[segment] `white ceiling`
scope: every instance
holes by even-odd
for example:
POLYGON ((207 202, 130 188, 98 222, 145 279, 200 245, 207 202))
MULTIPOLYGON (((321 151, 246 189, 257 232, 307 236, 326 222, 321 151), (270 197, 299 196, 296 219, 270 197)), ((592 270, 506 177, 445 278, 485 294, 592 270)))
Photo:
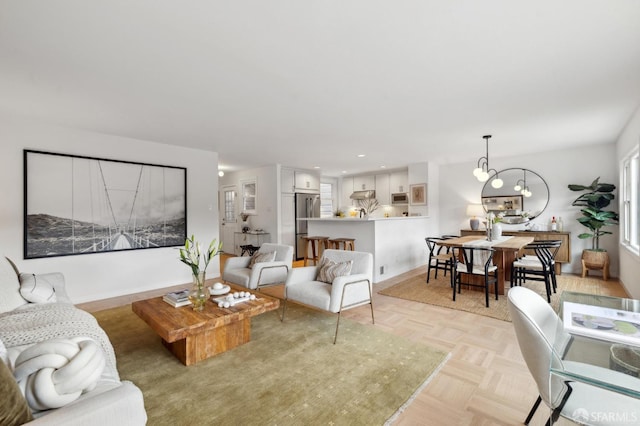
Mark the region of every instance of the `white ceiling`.
POLYGON ((640 102, 640 0, 243 0, 106 0, 0 0, 0 111, 93 131, 217 151, 222 168, 231 170, 277 163, 306 168, 319 166, 327 176, 374 170, 383 165, 391 169, 422 161, 448 162, 474 160, 484 154, 483 134, 492 133, 491 156, 510 155, 584 144, 613 143, 640 102))

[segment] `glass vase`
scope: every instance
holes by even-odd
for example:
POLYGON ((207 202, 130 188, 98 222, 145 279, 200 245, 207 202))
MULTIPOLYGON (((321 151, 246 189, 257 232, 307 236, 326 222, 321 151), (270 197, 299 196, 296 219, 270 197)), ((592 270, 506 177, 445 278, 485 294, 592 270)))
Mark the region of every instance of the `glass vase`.
POLYGON ((196 275, 193 275, 193 286, 189 295, 189 299, 192 304, 193 310, 198 311, 202 311, 208 298, 209 298, 208 290, 205 285, 205 272, 201 272, 196 275))

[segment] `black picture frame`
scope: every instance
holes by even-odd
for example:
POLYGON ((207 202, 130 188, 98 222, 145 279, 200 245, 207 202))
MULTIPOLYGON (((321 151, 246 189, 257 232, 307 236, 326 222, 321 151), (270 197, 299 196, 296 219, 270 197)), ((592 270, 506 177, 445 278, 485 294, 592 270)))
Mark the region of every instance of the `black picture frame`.
POLYGON ((74 155, 25 149, 23 153, 24 191, 24 258, 28 259, 130 250, 182 246, 187 236, 187 168, 180 167, 74 155))

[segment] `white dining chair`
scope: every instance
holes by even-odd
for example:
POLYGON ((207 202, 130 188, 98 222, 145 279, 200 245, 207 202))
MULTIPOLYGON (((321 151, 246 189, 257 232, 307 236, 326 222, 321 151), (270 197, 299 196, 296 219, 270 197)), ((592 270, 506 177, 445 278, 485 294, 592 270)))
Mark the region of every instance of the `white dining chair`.
POLYGON ((551 414, 546 425, 550 425, 561 416, 579 424, 610 426, 615 425, 629 425, 629 419, 634 418, 640 420, 640 405, 638 399, 578 381, 568 380, 550 372, 552 368, 603 379, 614 381, 620 386, 640 392, 640 379, 623 373, 583 363, 563 360, 563 356, 572 339, 564 329, 562 321, 547 302, 538 294, 526 287, 513 287, 508 292, 508 307, 520 349, 526 364, 537 385, 539 396, 523 424, 528 425, 542 401, 549 409, 551 414))

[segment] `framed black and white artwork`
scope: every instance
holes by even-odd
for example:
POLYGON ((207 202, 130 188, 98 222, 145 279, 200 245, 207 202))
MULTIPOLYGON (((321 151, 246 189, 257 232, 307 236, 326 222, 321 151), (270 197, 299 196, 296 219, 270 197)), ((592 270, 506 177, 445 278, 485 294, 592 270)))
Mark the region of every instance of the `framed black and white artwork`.
POLYGON ((177 246, 183 245, 186 238, 186 168, 29 150, 24 150, 24 259, 177 246))

